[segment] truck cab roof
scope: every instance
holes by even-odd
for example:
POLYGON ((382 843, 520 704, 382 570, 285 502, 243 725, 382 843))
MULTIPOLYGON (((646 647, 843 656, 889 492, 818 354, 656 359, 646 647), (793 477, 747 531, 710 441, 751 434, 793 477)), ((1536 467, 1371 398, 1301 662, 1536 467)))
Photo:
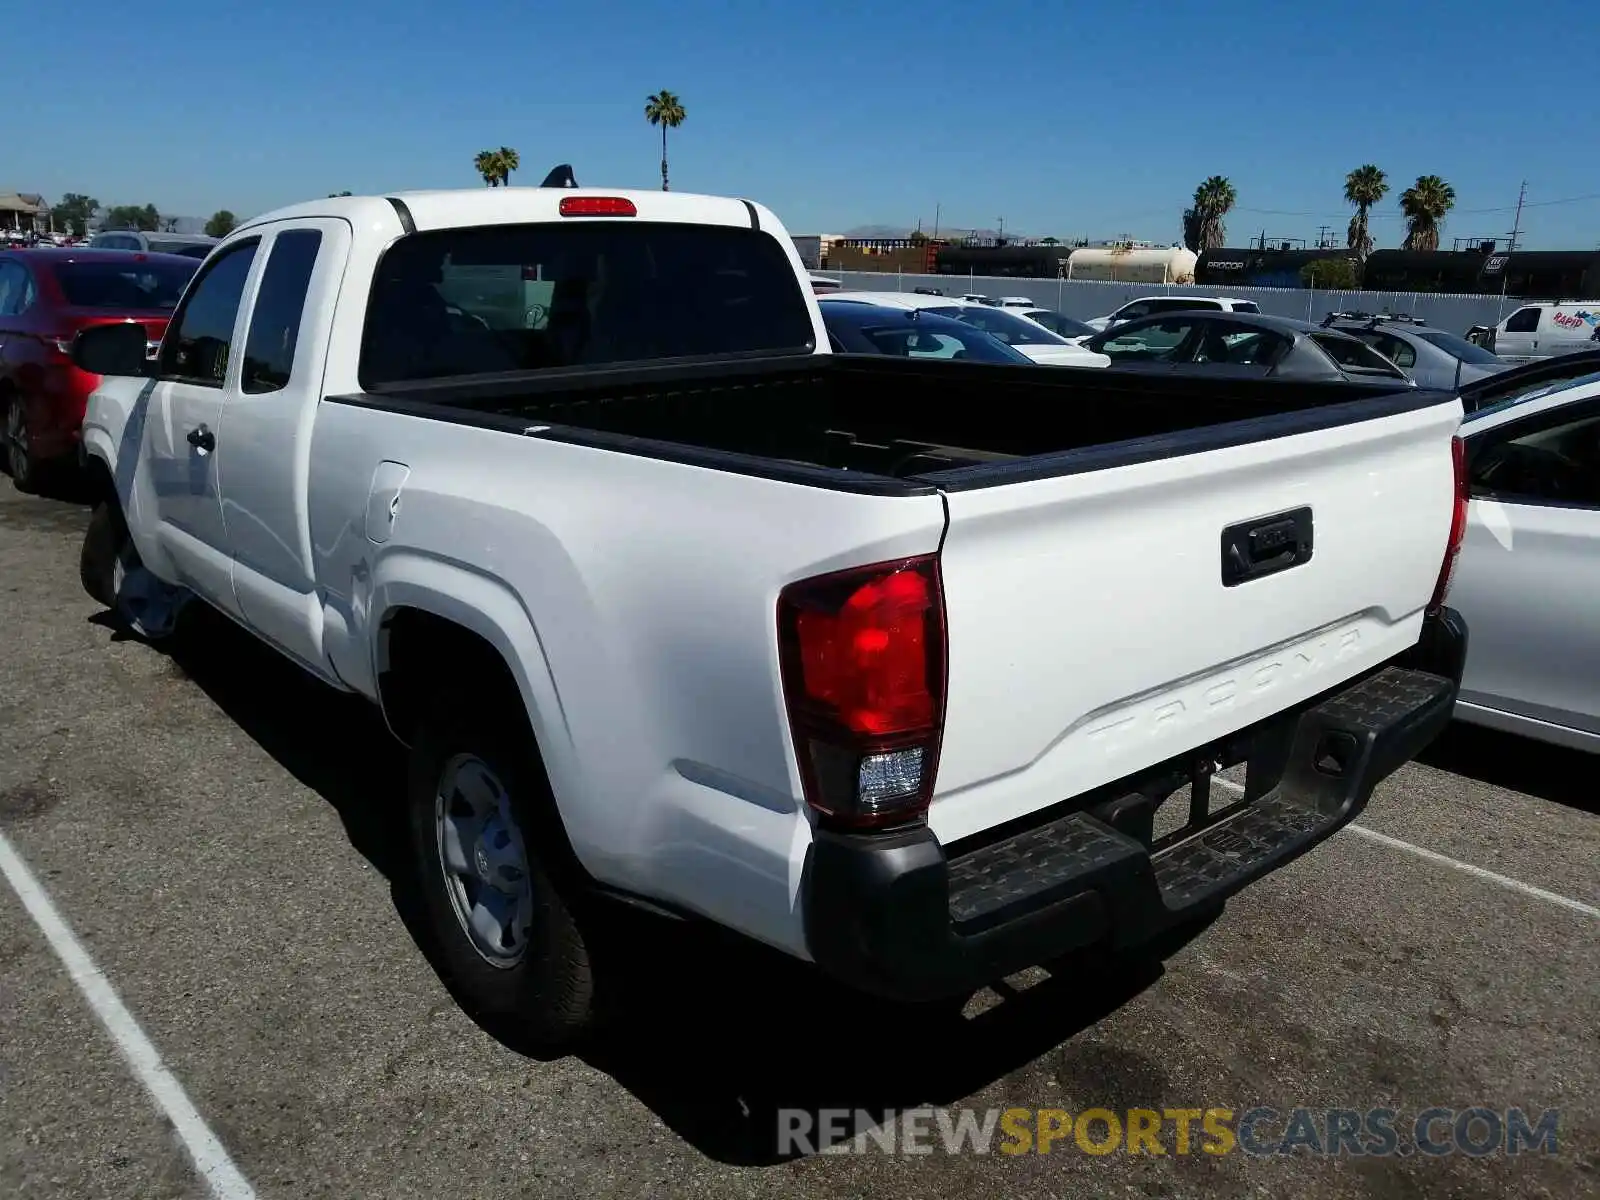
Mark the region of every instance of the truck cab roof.
POLYGON ((787 237, 775 215, 763 206, 741 199, 684 193, 626 189, 507 187, 402 191, 366 196, 330 197, 275 209, 239 226, 243 229, 286 220, 320 217, 340 217, 360 228, 375 220, 389 221, 395 212, 416 231, 474 226, 633 216, 645 221, 721 225, 775 230, 787 237), (610 210, 578 214, 562 213, 586 202, 621 201, 610 210))

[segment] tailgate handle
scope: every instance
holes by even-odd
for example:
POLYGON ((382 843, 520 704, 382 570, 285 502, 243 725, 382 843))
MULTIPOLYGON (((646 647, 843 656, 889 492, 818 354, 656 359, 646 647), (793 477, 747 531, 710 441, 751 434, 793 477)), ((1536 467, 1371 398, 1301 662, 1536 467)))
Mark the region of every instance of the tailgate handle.
POLYGON ((1223 530, 1221 540, 1221 575, 1224 586, 1233 587, 1254 579, 1286 570, 1310 560, 1313 550, 1313 524, 1311 507, 1303 507, 1270 516, 1233 524, 1223 530))

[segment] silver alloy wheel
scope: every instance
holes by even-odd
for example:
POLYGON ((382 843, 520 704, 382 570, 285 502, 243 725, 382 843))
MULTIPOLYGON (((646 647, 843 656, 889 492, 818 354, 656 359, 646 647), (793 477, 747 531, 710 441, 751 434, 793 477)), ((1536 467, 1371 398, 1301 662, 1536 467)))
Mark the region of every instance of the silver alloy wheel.
POLYGON ((452 757, 443 768, 436 791, 435 818, 438 850, 444 883, 457 918, 474 949, 489 965, 504 969, 516 966, 526 954, 533 914, 533 899, 524 839, 513 812, 508 791, 490 767, 474 755, 462 754, 452 757))
POLYGON ((22 402, 20 397, 13 395, 6 407, 5 437, 7 453, 7 467, 14 480, 27 475, 28 438, 22 402))

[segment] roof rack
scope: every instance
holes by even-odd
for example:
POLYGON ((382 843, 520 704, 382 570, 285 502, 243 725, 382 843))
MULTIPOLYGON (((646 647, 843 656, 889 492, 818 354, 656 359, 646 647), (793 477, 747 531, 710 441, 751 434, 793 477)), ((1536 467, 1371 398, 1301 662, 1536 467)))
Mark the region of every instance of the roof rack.
POLYGON ((1390 313, 1376 314, 1360 311, 1338 311, 1328 313, 1321 323, 1322 327, 1329 327, 1337 321, 1365 321, 1369 330, 1385 323, 1392 323, 1422 325, 1426 324, 1425 319, 1402 313, 1398 314, 1390 313))

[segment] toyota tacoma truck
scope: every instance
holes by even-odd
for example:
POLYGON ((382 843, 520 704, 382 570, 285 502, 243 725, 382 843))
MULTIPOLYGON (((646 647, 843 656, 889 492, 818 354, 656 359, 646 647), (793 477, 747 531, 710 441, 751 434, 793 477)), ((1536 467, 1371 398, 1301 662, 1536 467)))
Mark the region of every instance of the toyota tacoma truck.
POLYGON ((1113 371, 833 355, 805 269, 772 211, 742 199, 559 186, 330 198, 254 218, 219 242, 189 285, 151 359, 140 327, 86 330, 73 353, 99 375, 82 438, 102 491, 81 551, 85 588, 141 634, 162 638, 191 599, 213 607, 327 684, 371 699, 410 758, 406 811, 431 934, 458 999, 559 1046, 593 1025, 601 913, 618 900, 736 930, 887 1002, 946 1002, 1032 964, 1135 953, 1218 913, 1225 898, 1336 832, 1451 716, 1466 630, 1444 602, 1465 516, 1456 396, 1412 389, 1141 376, 1113 371), (1247 763, 1243 795, 1212 793, 1212 772, 1247 763))

